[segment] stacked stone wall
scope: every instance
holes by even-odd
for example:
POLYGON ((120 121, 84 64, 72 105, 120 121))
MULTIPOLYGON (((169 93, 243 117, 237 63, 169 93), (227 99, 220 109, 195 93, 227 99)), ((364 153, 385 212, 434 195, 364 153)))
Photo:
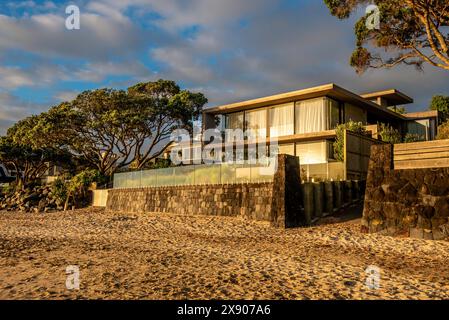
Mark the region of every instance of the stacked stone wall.
POLYGON ((362 223, 362 231, 372 233, 378 232, 390 235, 404 235, 416 238, 432 239, 437 240, 444 239, 449 236, 449 168, 410 169, 406 170, 393 170, 393 145, 376 145, 372 147, 367 182, 362 223))

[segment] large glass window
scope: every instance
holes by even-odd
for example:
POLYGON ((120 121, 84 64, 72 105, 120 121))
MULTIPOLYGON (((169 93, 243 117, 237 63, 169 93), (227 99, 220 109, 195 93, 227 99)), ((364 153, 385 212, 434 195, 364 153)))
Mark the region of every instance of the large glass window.
POLYGON ((429 135, 430 121, 428 120, 418 120, 416 121, 409 121, 407 124, 408 133, 413 134, 419 136, 420 140, 429 140, 429 135))
POLYGON ((248 136, 255 138, 262 138, 260 137, 267 138, 267 109, 260 109, 262 110, 247 111, 245 113, 246 129, 248 136))
POLYGON ((355 106, 347 103, 345 103, 345 122, 353 121, 356 122, 361 122, 364 124, 368 123, 367 122, 367 115, 364 109, 355 106))
POLYGON ((328 146, 327 141, 318 141, 320 142, 300 143, 296 143, 296 155, 300 160, 300 165, 313 164, 326 163, 328 160, 328 146))
POLYGON ((279 154, 285 154, 295 156, 295 144, 291 143, 293 144, 285 144, 279 145, 279 154))
POLYGON ((294 134, 294 106, 293 102, 288 104, 282 105, 271 108, 269 112, 270 132, 270 137, 278 137, 292 135, 294 134))
POLYGON ((296 110, 295 120, 296 124, 296 133, 301 134, 319 132, 328 130, 329 126, 329 110, 327 100, 326 98, 317 98, 317 99, 298 101, 295 106, 296 110))
POLYGON ((335 129, 340 123, 340 111, 339 102, 329 98, 326 98, 330 112, 329 125, 329 129, 335 129))
POLYGON ((228 129, 239 129, 244 130, 243 121, 244 123, 244 116, 243 112, 239 112, 237 113, 227 114, 225 117, 225 128, 228 129))

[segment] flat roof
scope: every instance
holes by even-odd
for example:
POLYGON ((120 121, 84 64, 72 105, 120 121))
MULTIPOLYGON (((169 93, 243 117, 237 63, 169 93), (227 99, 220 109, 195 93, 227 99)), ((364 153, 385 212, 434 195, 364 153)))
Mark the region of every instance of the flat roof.
POLYGON ((372 99, 380 97, 383 98, 392 103, 392 105, 407 104, 413 103, 414 102, 413 98, 412 98, 401 92, 395 89, 391 89, 387 90, 369 93, 359 95, 366 99, 372 99))
POLYGON ((239 102, 212 107, 204 110, 204 113, 216 115, 241 111, 263 107, 267 107, 299 100, 303 100, 327 96, 331 98, 365 107, 369 111, 377 115, 391 117, 398 119, 405 120, 405 117, 397 113, 368 100, 333 83, 324 85, 275 95, 239 102))
POLYGON ((434 118, 438 118, 438 111, 436 110, 433 110, 429 111, 425 111, 419 112, 402 114, 408 119, 413 119, 418 120, 416 119, 434 118))

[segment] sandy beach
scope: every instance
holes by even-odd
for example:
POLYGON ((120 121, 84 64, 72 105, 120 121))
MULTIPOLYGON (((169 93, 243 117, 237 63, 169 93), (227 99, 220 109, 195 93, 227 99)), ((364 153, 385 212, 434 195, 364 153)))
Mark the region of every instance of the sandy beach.
POLYGON ((273 228, 267 223, 231 218, 204 216, 180 216, 168 214, 115 214, 92 209, 63 213, 29 214, 10 212, 0 212, 0 299, 7 299, 398 299, 449 299, 449 242, 419 240, 362 234, 357 220, 327 224, 305 229, 282 230, 273 228), (66 289, 66 268, 70 265, 78 266, 80 271, 80 290, 66 289), (371 265, 380 268, 380 289, 371 289, 366 286, 366 268, 371 265))

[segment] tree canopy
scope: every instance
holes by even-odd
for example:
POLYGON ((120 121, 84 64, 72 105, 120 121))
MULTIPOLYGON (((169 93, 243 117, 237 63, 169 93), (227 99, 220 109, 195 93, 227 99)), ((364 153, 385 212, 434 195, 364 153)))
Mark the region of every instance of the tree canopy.
MULTIPOLYGON (((70 164, 70 156, 61 150, 57 150, 50 147, 48 142, 46 146, 39 146, 37 135, 35 135, 35 130, 39 117, 37 116, 32 116, 20 121, 8 130, 6 136, 0 138, 0 161, 8 167, 13 169, 17 172, 16 181, 19 188, 24 187, 40 178, 48 169, 48 163, 58 164, 63 163, 70 164)), ((39 138, 45 140, 45 138, 42 134, 39 138)))
POLYGON ((125 90, 102 89, 83 92, 72 101, 63 103, 53 107, 48 111, 31 118, 33 123, 23 129, 20 135, 22 142, 36 148, 43 148, 65 152, 69 152, 73 157, 82 159, 88 163, 90 167, 97 169, 102 175, 110 175, 120 168, 131 166, 140 169, 162 153, 170 143, 169 138, 173 130, 180 128, 191 129, 193 121, 198 119, 207 100, 203 94, 182 90, 174 81, 159 80, 155 82, 141 83, 125 90))
POLYGON ((444 122, 448 120, 449 120, 449 96, 448 96, 437 95, 432 98, 430 106, 430 110, 435 110, 439 111, 440 119, 440 123, 444 122))
POLYGON ((355 26, 356 47, 350 59, 350 64, 356 69, 358 73, 362 73, 369 68, 393 67, 400 64, 411 65, 421 70, 424 63, 447 70, 449 70, 449 35, 448 31, 449 21, 449 2, 445 0, 377 0, 373 1, 359 0, 324 0, 325 4, 329 7, 331 14, 341 19, 346 19, 359 8, 375 2, 380 12, 380 28, 368 28, 366 22, 373 13, 368 14, 358 20, 355 26))

